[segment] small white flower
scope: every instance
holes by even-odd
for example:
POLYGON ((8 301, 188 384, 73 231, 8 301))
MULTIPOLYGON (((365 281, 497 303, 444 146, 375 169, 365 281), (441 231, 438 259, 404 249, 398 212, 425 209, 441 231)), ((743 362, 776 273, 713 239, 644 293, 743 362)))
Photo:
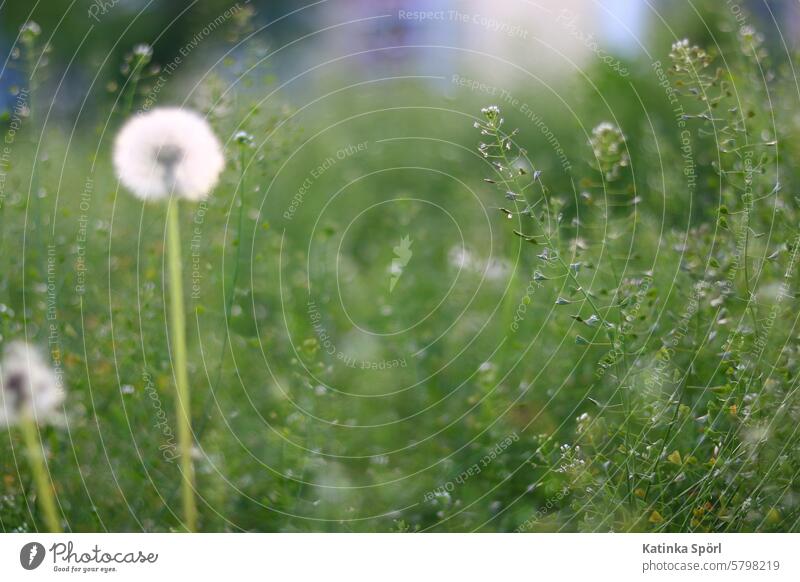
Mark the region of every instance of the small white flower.
POLYGON ((672 51, 687 50, 689 47, 689 41, 686 37, 672 44, 672 51))
POLYGON ((26 21, 20 28, 20 34, 22 35, 29 34, 34 37, 38 37, 41 33, 41 27, 34 21, 26 21))
POLYGON ((153 51, 152 47, 146 43, 142 43, 136 45, 133 50, 133 55, 137 57, 149 59, 152 57, 153 51))
POLYGON ((250 146, 254 145, 254 137, 250 134, 244 131, 238 131, 234 134, 233 138, 235 142, 241 145, 245 145, 250 146))
POLYGON ((145 200, 163 199, 173 194, 194 201, 204 199, 215 185, 224 166, 224 159, 219 141, 204 118, 193 112, 177 108, 159 108, 140 114, 126 123, 117 136, 114 148, 114 164, 119 180, 137 196, 145 200))
POLYGON ((15 424, 20 417, 28 416, 40 424, 46 424, 54 418, 64 399, 64 394, 54 372, 35 348, 23 342, 13 342, 6 348, 0 369, 0 426, 15 424))

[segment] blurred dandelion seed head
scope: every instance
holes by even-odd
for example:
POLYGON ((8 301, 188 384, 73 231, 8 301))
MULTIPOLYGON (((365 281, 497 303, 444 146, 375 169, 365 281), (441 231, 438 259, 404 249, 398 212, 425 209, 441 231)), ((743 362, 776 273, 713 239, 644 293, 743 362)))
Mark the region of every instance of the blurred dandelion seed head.
POLYGON ((37 349, 23 342, 13 342, 6 348, 0 368, 0 426, 14 425, 22 416, 29 416, 39 424, 45 424, 53 420, 64 399, 64 393, 52 368, 46 363, 37 349))
POLYGON ((195 113, 177 108, 158 108, 149 112, 138 115, 126 123, 120 131, 115 142, 113 160, 117 175, 122 184, 138 197, 144 200, 159 200, 173 194, 195 202, 206 197, 216 184, 225 163, 221 145, 206 120, 195 113))

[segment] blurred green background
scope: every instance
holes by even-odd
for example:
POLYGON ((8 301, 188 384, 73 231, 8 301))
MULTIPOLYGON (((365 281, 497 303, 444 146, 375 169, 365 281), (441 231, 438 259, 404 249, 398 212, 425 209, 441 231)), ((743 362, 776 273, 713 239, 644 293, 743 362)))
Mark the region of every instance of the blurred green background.
MULTIPOLYGON (((741 370, 724 356, 726 329, 749 346, 760 339, 745 321, 746 301, 705 297, 661 390, 644 390, 666 338, 678 325, 696 280, 724 281, 736 234, 715 229, 723 205, 736 216, 739 192, 718 174, 721 140, 698 120, 692 129, 698 187, 687 188, 675 112, 653 62, 670 67, 670 45, 685 37, 712 53, 736 89, 740 114, 750 105, 755 122, 743 132, 761 145, 778 139, 782 158, 765 164, 753 225, 754 289, 781 282, 795 234, 792 160, 798 153, 794 58, 800 9, 788 2, 631 2, 568 2, 558 7, 482 2, 284 2, 172 1, 12 2, 0 6, 0 45, 7 57, 0 78, 8 155, 3 164, 0 317, 3 342, 24 337, 49 352, 68 389, 64 424, 43 430, 64 526, 74 531, 168 531, 180 528, 179 473, 169 432, 174 423, 172 369, 167 344, 163 255, 166 208, 131 197, 117 182, 109 158, 115 132, 128 116, 159 105, 189 106, 207 116, 225 146, 228 169, 208 202, 182 208, 196 458, 203 531, 606 531, 611 530, 706 531, 797 530, 798 518, 794 302, 783 304, 761 354, 741 360, 748 387, 714 391, 741 370), (580 303, 564 277, 536 281, 542 249, 512 234, 529 227, 498 209, 513 204, 484 179, 495 170, 476 150, 481 137, 473 125, 486 105, 498 105, 541 179, 563 254, 581 263, 580 281, 604 304, 615 305, 653 277, 634 311, 619 311, 633 327, 627 371, 596 372, 610 348, 601 331, 568 316, 586 314, 585 305, 555 306, 558 296, 580 303), (593 128, 607 120, 622 130, 630 160, 617 182, 600 180, 589 141, 593 128), (741 13, 764 36, 758 68, 740 46, 741 13), (404 238, 413 241, 400 277, 394 265, 404 238), (42 30, 28 39, 18 31, 29 20, 42 30), (713 447, 732 442, 727 466, 713 447), (153 53, 142 61, 131 51, 144 42, 153 53), (766 427, 769 436, 752 445, 754 430, 766 427), (774 265, 764 258, 778 248, 782 253, 774 265), (731 413, 753 403, 749 417, 731 413), (433 12, 427 20, 401 13, 433 12), (787 202, 775 202, 777 182, 787 202)), ((11 428, 0 437, 0 522, 5 532, 41 528, 18 437, 11 428)))

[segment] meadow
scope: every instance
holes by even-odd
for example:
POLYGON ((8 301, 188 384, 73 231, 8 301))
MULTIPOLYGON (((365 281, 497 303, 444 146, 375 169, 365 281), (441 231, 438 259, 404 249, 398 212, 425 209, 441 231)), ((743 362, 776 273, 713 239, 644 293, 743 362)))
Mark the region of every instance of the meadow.
MULTIPOLYGON (((713 8, 696 24, 669 31, 649 55, 621 64, 597 59, 555 87, 520 71, 515 83, 498 84, 487 71, 504 63, 482 54, 473 73, 442 59, 433 74, 375 73, 353 57, 335 63, 317 92, 272 65, 267 41, 249 11, 225 23, 225 44, 181 85, 154 55, 151 38, 127 39, 124 59, 98 68, 76 97, 69 72, 48 64, 61 32, 25 23, 6 64, 26 81, 9 85, 0 161, 0 332, 2 344, 23 340, 43 353, 65 395, 55 419, 38 427, 60 527, 68 531, 181 531, 187 528, 176 387, 181 361, 175 350, 167 210, 178 212, 197 529, 201 531, 343 532, 796 531, 800 528, 800 434, 798 297, 800 115, 794 53, 729 12, 713 8), (119 181, 112 159, 115 137, 127 121, 166 105, 188 108, 206 119, 223 146, 225 169, 207 199, 173 205, 138 199, 119 181), (69 91, 80 106, 66 117, 55 106, 69 91)), ((23 434, 10 422, 0 433, 0 523, 4 532, 48 530, 23 434)))

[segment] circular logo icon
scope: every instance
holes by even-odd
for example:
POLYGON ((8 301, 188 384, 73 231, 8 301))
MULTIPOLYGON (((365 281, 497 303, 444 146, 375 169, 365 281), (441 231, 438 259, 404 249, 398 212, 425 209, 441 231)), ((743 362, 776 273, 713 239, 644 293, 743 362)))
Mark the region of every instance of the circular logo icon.
POLYGON ((37 542, 30 542, 23 546, 20 552, 20 562, 23 568, 27 570, 33 570, 40 566, 45 557, 45 549, 43 545, 37 542))

